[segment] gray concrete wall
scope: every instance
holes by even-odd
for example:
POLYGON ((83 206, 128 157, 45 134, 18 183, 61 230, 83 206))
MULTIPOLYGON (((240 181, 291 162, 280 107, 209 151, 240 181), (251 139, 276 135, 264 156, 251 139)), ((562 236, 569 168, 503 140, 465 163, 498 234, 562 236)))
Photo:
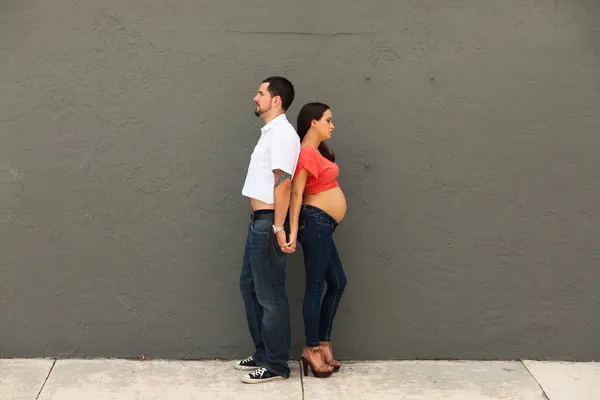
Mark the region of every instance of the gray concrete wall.
MULTIPOLYGON (((251 347, 237 286, 249 209, 240 193, 249 157, 260 130, 251 101, 262 78, 281 73, 294 81, 298 94, 289 116, 294 120, 302 103, 317 100, 331 104, 337 129, 332 143, 341 167, 341 184, 349 201, 349 214, 336 236, 350 283, 333 333, 340 359, 403 359, 426 358, 599 360, 600 356, 600 137, 600 2, 580 0, 411 0, 291 2, 284 7, 273 1, 49 0, 3 0, 0 11, 0 356, 206 358, 247 356, 251 347)), ((293 316, 293 356, 299 354, 303 340, 301 302, 304 280, 300 254, 290 259, 288 284, 293 316)))

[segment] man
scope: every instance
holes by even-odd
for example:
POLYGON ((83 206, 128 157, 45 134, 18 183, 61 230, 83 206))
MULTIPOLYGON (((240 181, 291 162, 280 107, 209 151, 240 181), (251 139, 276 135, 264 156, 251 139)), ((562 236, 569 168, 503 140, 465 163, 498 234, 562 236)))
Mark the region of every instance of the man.
POLYGON ((294 172, 300 150, 300 139, 285 114, 294 99, 294 88, 290 81, 281 77, 271 77, 263 81, 254 100, 256 107, 255 114, 264 120, 265 125, 261 130, 261 136, 252 154, 242 194, 250 199, 252 214, 247 236, 240 281, 240 288, 245 307, 248 325, 255 347, 255 353, 247 359, 233 363, 236 369, 253 371, 241 377, 244 383, 261 383, 289 377, 290 372, 288 364, 291 337, 288 300, 285 289, 285 270, 286 256, 282 249, 287 242, 284 227, 288 210, 291 188, 291 178, 294 172))

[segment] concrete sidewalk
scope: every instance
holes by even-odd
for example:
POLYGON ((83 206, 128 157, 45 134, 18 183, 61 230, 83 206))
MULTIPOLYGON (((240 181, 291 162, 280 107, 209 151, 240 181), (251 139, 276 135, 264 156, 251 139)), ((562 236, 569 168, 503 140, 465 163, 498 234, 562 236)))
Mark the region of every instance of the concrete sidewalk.
POLYGON ((501 399, 506 400, 600 400, 600 363, 523 362, 419 361, 383 362, 346 362, 340 372, 325 380, 301 376, 299 362, 290 362, 292 373, 291 379, 256 385, 247 385, 239 381, 240 371, 233 370, 231 362, 211 361, 150 361, 104 360, 0 359, 0 400, 126 400, 260 399, 264 400, 299 399, 332 399, 477 400, 501 399))

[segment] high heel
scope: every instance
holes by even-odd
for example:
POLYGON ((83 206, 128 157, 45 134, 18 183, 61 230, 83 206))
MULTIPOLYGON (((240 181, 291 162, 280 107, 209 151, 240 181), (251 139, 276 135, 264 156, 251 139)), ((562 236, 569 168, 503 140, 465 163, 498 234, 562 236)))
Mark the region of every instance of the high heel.
POLYGON ((327 347, 329 350, 332 356, 332 358, 328 360, 328 359, 325 358, 325 354, 324 357, 325 363, 332 367, 333 367, 333 372, 337 372, 341 369, 341 364, 337 361, 333 359, 333 350, 332 352, 331 344, 332 343, 328 342, 321 341, 320 344, 321 347, 327 347))
POLYGON ((303 367, 304 376, 308 376, 308 367, 310 366, 313 376, 317 378, 327 378, 333 374, 333 370, 324 360, 320 345, 316 347, 308 347, 304 349, 308 351, 314 353, 319 353, 321 359, 323 363, 317 367, 311 362, 310 358, 305 356, 304 353, 301 355, 301 359, 303 367))

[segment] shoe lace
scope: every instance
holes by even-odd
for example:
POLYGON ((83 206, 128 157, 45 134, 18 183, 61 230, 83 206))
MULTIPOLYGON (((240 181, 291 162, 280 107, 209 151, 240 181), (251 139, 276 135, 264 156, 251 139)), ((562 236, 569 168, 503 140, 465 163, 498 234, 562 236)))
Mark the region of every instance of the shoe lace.
POLYGON ((262 378, 262 377, 266 371, 266 368, 262 367, 260 367, 260 368, 256 370, 251 373, 250 374, 251 377, 256 378, 262 378))
POLYGON ((251 363, 253 360, 253 356, 251 356, 241 361, 240 364, 251 363))

